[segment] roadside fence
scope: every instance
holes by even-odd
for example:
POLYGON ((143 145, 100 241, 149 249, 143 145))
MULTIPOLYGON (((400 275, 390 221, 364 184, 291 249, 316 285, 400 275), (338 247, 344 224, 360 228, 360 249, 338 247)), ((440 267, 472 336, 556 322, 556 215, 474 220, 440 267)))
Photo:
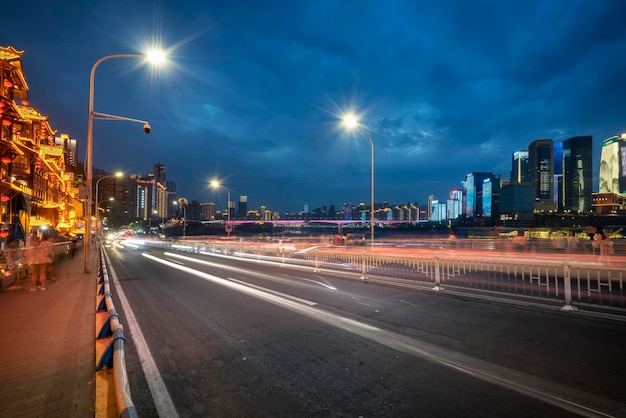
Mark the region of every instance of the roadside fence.
POLYGON ((125 361, 125 341, 123 327, 120 323, 112 298, 110 283, 103 249, 101 246, 98 264, 98 283, 96 321, 96 379, 110 380, 112 370, 116 401, 119 417, 128 418, 139 417, 131 396, 125 361))
MULTIPOLYGON (((572 311, 581 306, 612 310, 620 314, 626 313, 626 299, 624 293, 626 278, 626 257, 622 255, 601 257, 592 254, 538 253, 533 252, 462 250, 461 245, 469 245, 461 240, 454 249, 429 246, 425 249, 408 249, 373 247, 351 247, 316 246, 298 249, 294 244, 266 245, 258 242, 189 240, 180 241, 150 240, 144 244, 175 250, 221 256, 228 255, 255 262, 267 261, 294 268, 309 268, 314 271, 388 285, 436 290, 454 289, 470 293, 494 294, 560 304, 563 310, 572 311)), ((622 240, 617 240, 619 249, 623 250, 622 240)))

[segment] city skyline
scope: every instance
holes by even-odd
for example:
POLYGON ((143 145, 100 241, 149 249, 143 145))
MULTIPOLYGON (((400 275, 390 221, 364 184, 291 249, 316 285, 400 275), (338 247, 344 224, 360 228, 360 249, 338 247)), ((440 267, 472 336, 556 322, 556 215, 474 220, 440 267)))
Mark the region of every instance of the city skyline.
POLYGON ((510 155, 536 139, 551 138, 556 142, 579 135, 593 135, 593 191, 597 191, 600 148, 603 140, 626 131, 626 104, 621 100, 626 63, 626 30, 619 20, 626 10, 623 3, 526 2, 518 5, 454 2, 420 5, 409 2, 253 2, 209 5, 191 1, 182 6, 167 3, 113 1, 106 4, 20 3, 1 17, 0 34, 3 43, 25 51, 22 60, 30 91, 30 105, 49 117, 52 128, 79 140, 79 158, 84 161, 89 70, 98 59, 109 54, 138 53, 153 40, 170 49, 170 65, 156 73, 132 59, 106 61, 96 72, 95 110, 149 121, 153 130, 148 136, 135 124, 97 121, 94 125, 94 166, 110 172, 142 173, 157 160, 168 168, 168 179, 177 182, 177 195, 200 201, 226 202, 225 196, 208 185, 210 178, 219 178, 234 196, 247 195, 250 209, 265 205, 282 213, 334 204, 369 202, 370 148, 364 135, 343 133, 338 125, 341 110, 363 112, 361 121, 373 138, 376 149, 376 201, 426 203, 429 195, 444 199, 470 171, 488 171, 506 176, 510 171, 510 155), (29 18, 28 30, 24 30, 22 15, 29 18))

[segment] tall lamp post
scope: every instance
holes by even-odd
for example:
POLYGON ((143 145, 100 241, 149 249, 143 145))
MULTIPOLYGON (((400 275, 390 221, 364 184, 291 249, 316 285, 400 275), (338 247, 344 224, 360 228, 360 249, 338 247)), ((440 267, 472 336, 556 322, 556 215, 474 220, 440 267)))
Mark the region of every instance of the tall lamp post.
MULTIPOLYGON (((95 207, 98 208, 99 206, 99 197, 100 199, 99 190, 99 184, 103 179, 117 177, 115 178, 120 178, 123 176, 123 172, 117 172, 111 175, 106 175, 101 177, 96 181, 95 192, 95 207)), ((100 211, 96 210, 96 239, 100 238, 99 237, 99 212, 100 211)), ((113 199, 112 197, 110 200, 113 199)))
POLYGON ((188 204, 188 200, 185 198, 179 198, 178 201, 179 206, 182 210, 183 216, 183 229, 182 227, 183 236, 186 236, 186 209, 188 204))
POLYGON ((222 188, 220 189, 224 189, 227 193, 227 223, 228 227, 227 228, 227 233, 229 237, 230 235, 231 230, 232 226, 230 224, 231 217, 230 216, 230 200, 231 202, 230 194, 230 190, 225 187, 217 180, 211 180, 210 184, 212 188, 217 189, 222 188))
POLYGON ((371 245, 375 244, 374 243, 374 224, 375 220, 374 218, 375 214, 374 203, 375 202, 374 197, 375 172, 374 169, 374 144, 373 140, 371 136, 359 122, 358 118, 353 114, 346 114, 342 119, 343 124, 346 128, 351 129, 357 128, 367 137, 370 143, 371 147, 371 216, 371 245))
POLYGON ((151 62, 159 63, 164 61, 165 57, 163 53, 155 51, 146 55, 138 54, 122 54, 110 55, 103 57, 96 61, 92 67, 90 75, 89 96, 89 108, 86 155, 86 176, 87 190, 84 243, 84 273, 90 273, 89 260, 89 256, 91 240, 92 193, 92 175, 93 163, 92 159, 93 141, 93 119, 126 121, 142 123, 144 128, 145 133, 149 133, 151 128, 148 122, 146 121, 108 114, 96 112, 94 110, 94 90, 95 72, 97 68, 102 62, 110 59, 125 58, 146 58, 151 62))

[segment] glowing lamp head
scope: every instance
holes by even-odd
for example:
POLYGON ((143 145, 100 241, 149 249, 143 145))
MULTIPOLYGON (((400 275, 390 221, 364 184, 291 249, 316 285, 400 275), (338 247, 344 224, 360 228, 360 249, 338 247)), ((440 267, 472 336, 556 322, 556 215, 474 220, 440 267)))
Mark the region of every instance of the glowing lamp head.
POLYGON ((215 180, 211 180, 210 182, 210 186, 213 188, 217 188, 221 187, 221 185, 219 181, 215 180))
POLYGON ((165 63, 167 59, 165 51, 154 49, 153 50, 149 50, 146 54, 147 59, 150 63, 159 65, 165 63))
POLYGON ((343 123, 344 126, 349 129, 353 129, 357 127, 359 123, 359 120, 357 116, 352 113, 350 113, 345 115, 342 119, 343 123))

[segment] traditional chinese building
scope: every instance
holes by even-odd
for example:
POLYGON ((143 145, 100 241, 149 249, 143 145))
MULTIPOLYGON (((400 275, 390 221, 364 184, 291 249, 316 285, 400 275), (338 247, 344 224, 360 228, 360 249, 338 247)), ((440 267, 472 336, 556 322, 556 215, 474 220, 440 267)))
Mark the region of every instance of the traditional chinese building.
POLYGON ((57 141, 55 134, 48 121, 50 117, 41 114, 28 104, 28 87, 22 67, 21 58, 24 52, 10 47, 0 47, 0 206, 1 210, 0 237, 6 240, 25 240, 39 228, 44 227, 53 228, 62 234, 71 233, 76 226, 77 217, 82 216, 82 204, 78 198, 78 190, 73 183, 73 173, 66 171, 67 151, 62 141, 57 141))

